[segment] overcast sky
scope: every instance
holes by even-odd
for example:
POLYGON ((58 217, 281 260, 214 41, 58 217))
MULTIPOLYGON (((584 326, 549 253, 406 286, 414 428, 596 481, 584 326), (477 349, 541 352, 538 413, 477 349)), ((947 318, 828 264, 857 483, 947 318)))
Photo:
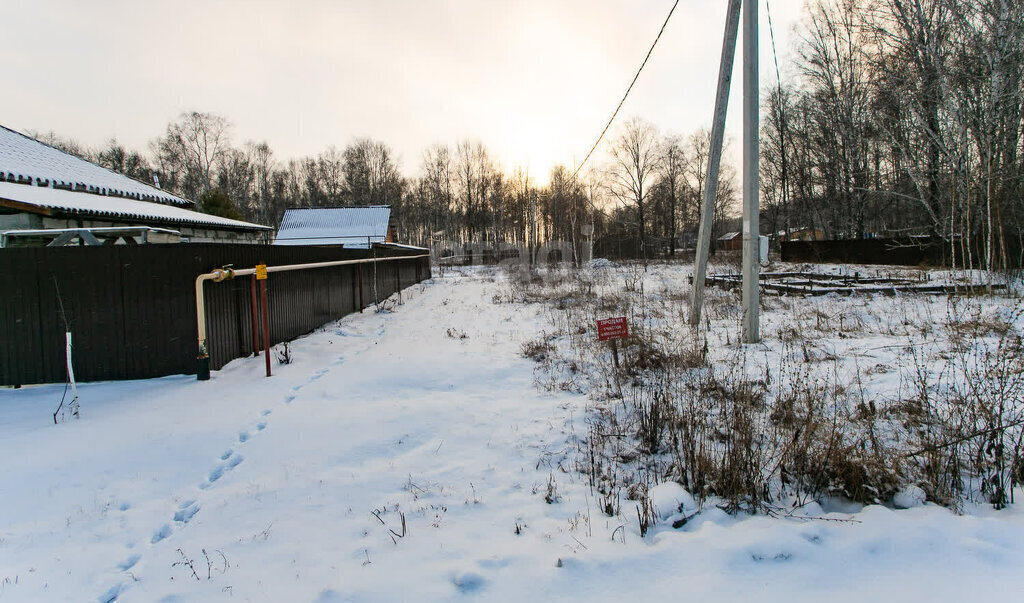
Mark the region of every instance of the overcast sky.
MULTIPOLYGON (((423 150, 435 143, 454 143, 465 138, 483 141, 508 172, 521 165, 543 183, 552 164, 580 162, 617 104, 672 5, 673 0, 361 0, 301 0, 281 1, 175 0, 6 0, 0 25, 0 56, 3 60, 0 124, 18 130, 52 131, 96 147, 113 137, 140 151, 183 111, 218 112, 232 121, 234 143, 265 139, 281 160, 316 154, 333 144, 341 149, 356 136, 382 140, 397 152, 403 173, 417 175, 423 150)), ((666 132, 685 134, 710 124, 724 25, 725 0, 682 0, 619 118, 644 117, 666 132)), ((791 55, 792 29, 801 16, 803 0, 772 0, 771 11, 782 58, 791 55)), ((764 5, 761 1, 761 85, 776 83, 764 5)), ((740 60, 737 56, 728 134, 739 141, 740 60)))

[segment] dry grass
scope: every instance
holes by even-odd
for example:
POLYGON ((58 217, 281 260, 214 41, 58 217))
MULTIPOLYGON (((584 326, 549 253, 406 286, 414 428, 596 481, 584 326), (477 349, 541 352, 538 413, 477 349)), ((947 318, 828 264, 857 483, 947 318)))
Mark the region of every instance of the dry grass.
POLYGON ((622 514, 621 497, 635 501, 641 524, 648 487, 663 480, 677 480, 701 502, 714 500, 728 510, 770 510, 782 500, 798 504, 834 495, 864 503, 885 502, 908 483, 922 487, 933 501, 955 507, 965 500, 984 499, 999 508, 1011 501, 1012 487, 1024 478, 1021 456, 1024 414, 1024 355, 1021 348, 1021 315, 951 297, 945 317, 914 298, 849 298, 841 301, 775 298, 764 306, 789 318, 764 333, 773 343, 763 357, 753 357, 751 348, 735 345, 736 332, 715 326, 738 320, 738 293, 709 288, 703 328, 695 332, 685 325, 688 297, 665 284, 651 286, 654 277, 638 265, 604 273, 528 275, 510 285, 520 299, 543 303, 558 334, 523 344, 523 355, 538 360, 538 383, 547 388, 588 393, 592 401, 589 434, 578 450, 577 469, 586 476, 604 514, 622 514), (860 362, 833 352, 837 339, 880 338, 895 342, 893 353, 903 363, 860 362), (595 319, 620 315, 628 317, 631 338, 620 347, 620 366, 614 367, 610 346, 595 341, 595 319), (874 379, 895 379, 898 373, 900 391, 877 391, 870 386, 874 379))

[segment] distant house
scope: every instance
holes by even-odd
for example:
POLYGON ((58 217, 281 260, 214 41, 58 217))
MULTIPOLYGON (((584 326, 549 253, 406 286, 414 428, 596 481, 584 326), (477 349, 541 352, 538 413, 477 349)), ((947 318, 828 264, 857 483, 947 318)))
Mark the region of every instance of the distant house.
POLYGON ((806 227, 796 227, 786 230, 781 230, 776 233, 776 238, 781 241, 816 241, 825 239, 824 231, 818 228, 806 227))
POLYGON ((194 211, 194 202, 102 167, 0 125, 0 233, 5 233, 3 240, 23 245, 67 241, 69 232, 79 233, 81 242, 94 244, 101 239, 114 243, 138 243, 157 240, 153 233, 161 234, 160 241, 221 242, 263 242, 269 240, 272 228, 238 220, 223 218, 194 211))
POLYGON ((730 232, 721 236, 717 239, 718 247, 719 249, 729 251, 737 251, 742 249, 742 232, 730 232))
POLYGON ((335 207, 290 209, 286 210, 274 241, 274 245, 319 245, 342 246, 352 248, 368 248, 374 243, 394 243, 395 239, 390 206, 364 206, 360 207, 335 207))

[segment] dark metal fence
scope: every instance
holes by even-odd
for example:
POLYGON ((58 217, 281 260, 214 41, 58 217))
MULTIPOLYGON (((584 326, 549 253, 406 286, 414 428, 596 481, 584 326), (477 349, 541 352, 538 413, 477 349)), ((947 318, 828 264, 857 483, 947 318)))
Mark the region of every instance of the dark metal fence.
POLYGON ((813 241, 784 241, 781 245, 782 260, 787 262, 842 263, 881 265, 900 265, 913 266, 925 264, 939 266, 948 264, 949 260, 948 247, 930 238, 915 238, 897 239, 877 238, 871 239, 831 240, 813 241))
MULTIPOLYGON (((959 267, 969 264, 977 268, 982 265, 982 259, 985 255, 985 239, 980 237, 971 241, 971 258, 966 262, 963 256, 965 252, 963 243, 958 238, 954 243, 935 237, 908 237, 904 238, 888 238, 781 242, 781 260, 791 262, 850 263, 854 264, 922 266, 946 266, 955 265, 959 267)), ((1017 269, 1024 265, 1024 247, 1020 239, 1007 238, 1003 249, 993 249, 993 258, 1001 258, 1005 252, 1006 268, 1017 269)))
MULTIPOLYGON (((174 374, 195 374, 197 366, 195 279, 200 274, 230 264, 237 268, 250 268, 259 263, 273 265, 420 255, 422 251, 390 248, 354 249, 227 244, 175 244, 167 245, 0 249, 0 386, 65 381, 65 318, 73 335, 75 377, 83 381, 148 378, 174 374)), ((365 305, 430 277, 429 258, 412 258, 375 264, 350 265, 271 274, 268 280, 271 342, 276 343, 294 338, 359 309, 360 281, 365 305)), ((229 361, 252 353, 250 279, 246 277, 218 283, 206 283, 206 312, 211 367, 218 370, 229 361)))

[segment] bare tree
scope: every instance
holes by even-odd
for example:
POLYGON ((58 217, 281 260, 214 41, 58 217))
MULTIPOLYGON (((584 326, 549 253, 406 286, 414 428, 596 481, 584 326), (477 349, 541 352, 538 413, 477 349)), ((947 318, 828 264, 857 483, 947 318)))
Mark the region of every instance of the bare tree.
POLYGON ((93 160, 93 154, 87 147, 72 139, 63 137, 57 134, 54 131, 42 132, 27 130, 28 135, 42 142, 67 153, 88 160, 93 160))
POLYGON ((333 205, 340 204, 347 194, 345 171, 345 157, 334 145, 330 146, 316 158, 316 164, 318 180, 328 204, 333 205))
POLYGON ((546 196, 543 197, 542 211, 545 227, 545 238, 549 241, 568 241, 573 249, 573 261, 578 264, 581 256, 581 242, 579 238, 579 227, 587 218, 587 199, 584 185, 580 180, 572 178, 572 171, 561 165, 555 165, 551 171, 546 196))
POLYGON ((863 35, 863 0, 839 0, 835 3, 818 0, 811 8, 801 47, 802 73, 813 93, 817 139, 820 145, 820 171, 824 200, 833 210, 833 224, 842 236, 862 238, 865 233, 868 164, 866 136, 870 131, 870 99, 869 38, 863 35))
POLYGON ((497 170, 485 146, 479 142, 464 141, 457 144, 454 162, 454 181, 456 185, 457 196, 465 229, 464 234, 469 241, 473 241, 478 233, 481 241, 488 240, 488 226, 492 225, 488 211, 488 201, 492 186, 495 182, 497 170))
POLYGON ((951 6, 959 0, 885 0, 880 10, 873 12, 870 25, 877 39, 876 66, 886 82, 896 87, 915 122, 914 131, 921 132, 922 137, 901 138, 899 142, 908 143, 917 142, 922 151, 923 162, 913 160, 919 149, 908 149, 905 167, 923 165, 923 169, 914 169, 911 174, 924 208, 931 218, 934 233, 939 233, 945 221, 941 193, 942 182, 940 178, 943 149, 948 145, 944 138, 943 115, 946 62, 950 50, 949 35, 952 16, 951 6))
POLYGON ((660 174, 664 188, 667 213, 666 222, 668 226, 666 234, 669 240, 669 254, 675 256, 676 246, 678 218, 677 213, 685 217, 687 213, 686 204, 690 198, 689 192, 686 188, 686 181, 685 174, 690 160, 686 153, 681 140, 678 136, 669 136, 664 139, 661 149, 660 174))
MULTIPOLYGON (((694 199, 694 209, 693 222, 699 222, 699 205, 704 196, 704 191, 706 186, 707 164, 710 159, 711 139, 711 131, 705 128, 693 133, 689 138, 690 159, 686 165, 685 176, 694 199)), ((736 169, 726 159, 730 145, 729 139, 724 139, 723 144, 723 156, 719 171, 718 185, 716 191, 712 228, 712 242, 721 234, 723 222, 734 212, 737 201, 736 169)))
MULTIPOLYGON (((248 154, 238 149, 230 149, 221 156, 217 171, 216 188, 224 194, 233 204, 236 210, 246 217, 250 217, 254 179, 253 167, 248 154)), ((208 207, 203 209, 209 211, 208 207)))
POLYGON ((169 124, 165 133, 156 143, 160 163, 175 174, 172 181, 176 182, 179 192, 188 198, 195 199, 212 188, 214 182, 215 168, 230 148, 230 122, 217 114, 194 112, 183 113, 176 122, 169 124))
POLYGON ((145 183, 152 184, 152 169, 147 161, 140 153, 126 148, 115 139, 111 139, 107 144, 96 156, 96 163, 102 166, 145 183))
POLYGON ((647 255, 645 244, 647 234, 646 225, 645 205, 653 187, 653 181, 661 164, 657 130, 650 124, 636 117, 625 123, 610 147, 611 163, 607 172, 609 192, 620 202, 634 210, 639 240, 639 254, 646 259, 647 255))
POLYGON ((400 202, 403 184, 392 150, 384 143, 365 138, 361 138, 348 145, 343 152, 345 180, 350 203, 354 205, 381 205, 396 204, 400 202))
POLYGON ((454 196, 452 159, 450 149, 444 145, 434 145, 425 152, 422 161, 422 176, 420 181, 421 201, 425 205, 430 226, 430 233, 444 232, 443 237, 452 237, 456 235, 456 227, 452 216, 454 196))
POLYGON ((246 150, 252 170, 253 186, 251 201, 247 214, 250 218, 266 225, 275 225, 279 223, 284 210, 284 201, 283 196, 275 194, 274 180, 277 169, 272 150, 266 142, 247 142, 246 150))

